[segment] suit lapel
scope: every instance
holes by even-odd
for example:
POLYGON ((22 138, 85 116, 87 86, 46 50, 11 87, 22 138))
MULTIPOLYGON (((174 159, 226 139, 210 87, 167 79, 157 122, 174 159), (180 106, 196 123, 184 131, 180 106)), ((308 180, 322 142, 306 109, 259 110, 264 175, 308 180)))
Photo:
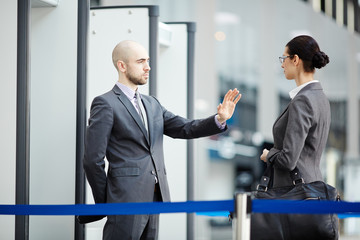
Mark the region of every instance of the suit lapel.
POLYGON ((291 100, 283 111, 275 121, 273 125, 274 127, 276 124, 283 115, 287 112, 289 105, 291 102, 291 100))
POLYGON ((125 107, 133 119, 137 124, 140 129, 144 135, 148 143, 149 143, 148 135, 144 125, 142 121, 140 116, 135 108, 125 94, 115 85, 113 89, 114 92, 125 107))

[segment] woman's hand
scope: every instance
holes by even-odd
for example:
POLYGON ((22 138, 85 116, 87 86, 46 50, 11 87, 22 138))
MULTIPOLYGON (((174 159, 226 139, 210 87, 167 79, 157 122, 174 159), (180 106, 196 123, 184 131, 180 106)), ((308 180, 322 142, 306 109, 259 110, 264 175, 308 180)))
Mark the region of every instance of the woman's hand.
POLYGON ((263 149, 263 152, 261 156, 260 157, 261 160, 266 163, 267 161, 267 156, 269 152, 269 150, 265 149, 263 149))

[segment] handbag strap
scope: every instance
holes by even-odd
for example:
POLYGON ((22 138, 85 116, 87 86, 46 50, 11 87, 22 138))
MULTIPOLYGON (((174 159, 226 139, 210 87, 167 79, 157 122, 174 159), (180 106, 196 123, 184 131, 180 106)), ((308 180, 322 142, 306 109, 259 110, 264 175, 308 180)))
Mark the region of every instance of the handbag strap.
MULTIPOLYGON (((257 186, 256 190, 265 192, 268 190, 270 181, 272 177, 273 171, 272 173, 273 165, 275 163, 271 162, 270 164, 267 164, 267 168, 265 170, 263 175, 260 180, 259 184, 257 186)), ((305 182, 298 168, 296 166, 294 170, 293 170, 289 173, 292 180, 293 185, 304 184, 305 182)))
POLYGON ((259 184, 257 186, 256 190, 258 191, 262 191, 266 192, 269 187, 270 179, 271 181, 272 171, 272 162, 271 164, 267 164, 267 166, 263 174, 263 175, 260 180, 259 184))
POLYGON ((295 169, 290 172, 290 176, 293 182, 293 185, 302 184, 306 183, 305 182, 298 168, 296 166, 295 169))

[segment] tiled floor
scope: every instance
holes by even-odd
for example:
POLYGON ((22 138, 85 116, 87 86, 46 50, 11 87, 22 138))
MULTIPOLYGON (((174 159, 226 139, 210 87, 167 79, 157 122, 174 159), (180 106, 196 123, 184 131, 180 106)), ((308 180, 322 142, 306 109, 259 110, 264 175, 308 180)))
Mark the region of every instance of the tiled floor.
POLYGON ((360 236, 340 236, 340 239, 338 240, 360 240, 360 236))
MULTIPOLYGON (((214 228, 213 226, 211 233, 211 240, 233 240, 232 235, 232 231, 231 227, 220 227, 214 228)), ((339 240, 360 240, 360 236, 350 236, 340 235, 340 236, 339 240)))

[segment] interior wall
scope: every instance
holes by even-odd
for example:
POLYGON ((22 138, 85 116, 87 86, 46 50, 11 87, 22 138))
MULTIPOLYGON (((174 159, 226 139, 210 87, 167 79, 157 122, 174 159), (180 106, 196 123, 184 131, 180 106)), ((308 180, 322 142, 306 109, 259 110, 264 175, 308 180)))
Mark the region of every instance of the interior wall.
MULTIPOLYGON (((31 15, 30 51, 31 58, 30 127, 30 204, 75 204, 75 195, 76 119, 76 97, 77 75, 77 1, 71 0, 61 0, 57 7, 31 8, 31 15)), ((30 216, 29 223, 29 239, 74 239, 74 216, 30 216)))
MULTIPOLYGON (((17 1, 10 0, 6 0, 1 2, 0 15, 0 29, 2 29, 0 40, 0 64, 1 68, 0 75, 1 82, 0 93, 0 108, 2 113, 0 119, 0 150, 1 154, 0 163, 0 191, 1 189, 0 200, 0 204, 15 204, 15 193, 16 149, 16 97, 17 77, 16 73, 17 69, 17 60, 16 56, 17 52, 17 1)), ((10 215, 0 215, 0 239, 14 239, 15 235, 15 217, 10 215)))

